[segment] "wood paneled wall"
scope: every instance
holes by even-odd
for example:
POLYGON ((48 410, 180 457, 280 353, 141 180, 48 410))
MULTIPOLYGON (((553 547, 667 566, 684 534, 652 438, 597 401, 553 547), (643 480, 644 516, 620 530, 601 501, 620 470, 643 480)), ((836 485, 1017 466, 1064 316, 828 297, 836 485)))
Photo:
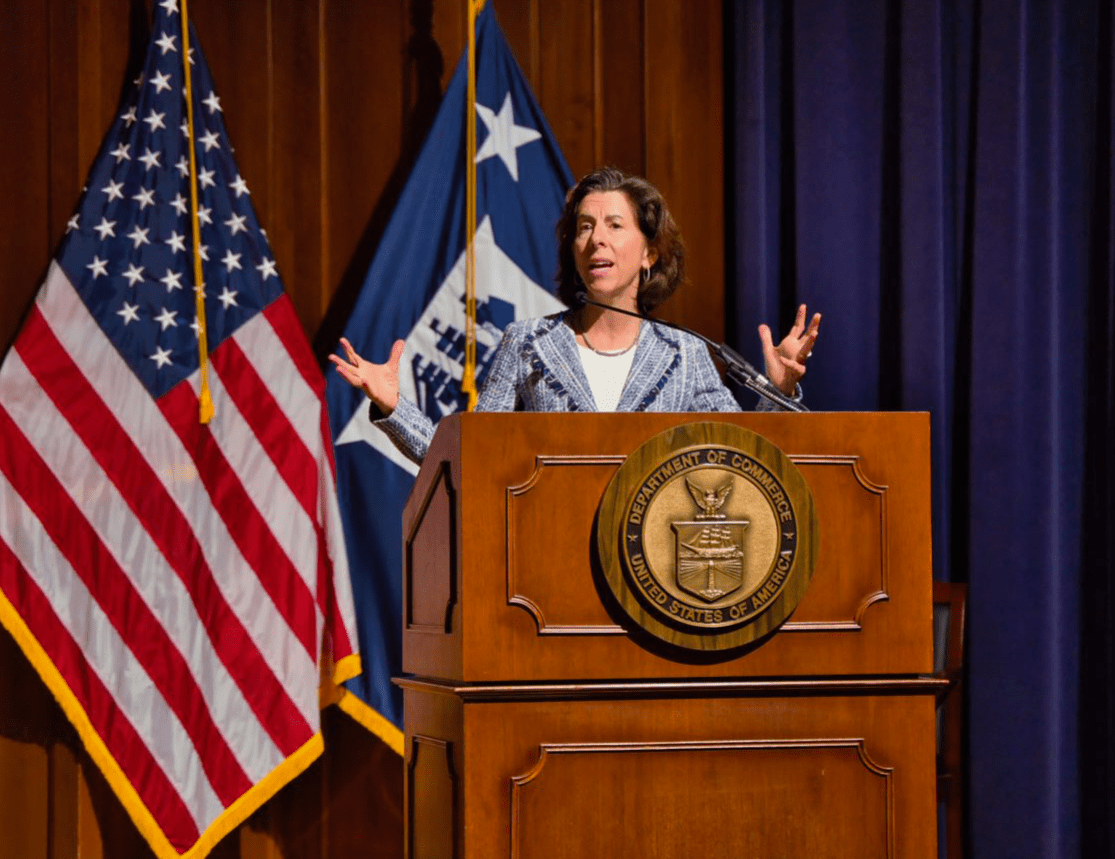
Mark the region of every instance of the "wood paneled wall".
MULTIPOLYGON (((321 356, 332 349, 466 41, 465 0, 189 0, 189 11, 213 74, 238 162, 305 330, 321 356)), ((663 190, 687 239, 692 283, 663 308, 663 314, 715 338, 723 337, 725 249, 721 0, 490 0, 576 176, 603 162, 646 176, 663 190)), ((151 0, 19 0, 0 5, 0 114, 7 126, 0 139, 0 347, 7 349, 41 281, 124 87, 138 69, 146 43, 151 0)), ((0 634, 0 857, 147 857, 149 852, 41 683, 10 638, 0 634)), ((401 855, 401 764, 392 752, 339 712, 326 711, 326 756, 217 847, 216 857, 332 857, 401 855)))

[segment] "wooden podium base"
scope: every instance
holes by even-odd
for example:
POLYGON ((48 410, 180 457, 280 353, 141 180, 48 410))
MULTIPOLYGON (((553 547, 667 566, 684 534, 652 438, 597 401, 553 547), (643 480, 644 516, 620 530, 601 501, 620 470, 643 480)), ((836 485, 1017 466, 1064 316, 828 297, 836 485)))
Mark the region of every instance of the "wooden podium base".
POLYGON ((468 686, 404 679, 407 745, 407 855, 416 859, 587 859, 591 857, 737 857, 835 859, 933 859, 936 855, 933 747, 924 740, 934 732, 934 681, 889 679, 885 682, 855 680, 509 686, 468 686))
POLYGON ((895 413, 687 415, 605 414, 465 414, 442 419, 404 512, 404 673, 406 748, 406 850, 410 859, 738 859, 936 859, 935 718, 932 636, 928 415, 895 413), (760 640, 723 653, 698 654, 665 645, 619 611, 595 547, 602 501, 617 470, 647 441, 686 423, 707 420, 746 428, 782 450, 810 487, 821 534, 813 578, 792 616, 760 640))

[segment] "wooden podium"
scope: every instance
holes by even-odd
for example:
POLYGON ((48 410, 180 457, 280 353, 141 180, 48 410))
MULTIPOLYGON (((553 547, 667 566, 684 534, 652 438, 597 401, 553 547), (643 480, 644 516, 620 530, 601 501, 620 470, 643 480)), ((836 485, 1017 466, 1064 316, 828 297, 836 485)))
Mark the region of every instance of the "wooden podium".
POLYGON ((932 628, 929 418, 921 413, 820 414, 747 413, 736 415, 618 414, 466 414, 443 419, 404 512, 404 664, 407 856, 463 859, 587 857, 833 857, 936 857, 935 734, 932 628), (594 518, 607 485, 630 452, 663 430, 700 419, 735 424, 761 434, 791 458, 813 491, 820 531, 820 550, 809 587, 796 610, 777 631, 744 650, 714 657, 680 653, 629 632, 594 570, 594 518))

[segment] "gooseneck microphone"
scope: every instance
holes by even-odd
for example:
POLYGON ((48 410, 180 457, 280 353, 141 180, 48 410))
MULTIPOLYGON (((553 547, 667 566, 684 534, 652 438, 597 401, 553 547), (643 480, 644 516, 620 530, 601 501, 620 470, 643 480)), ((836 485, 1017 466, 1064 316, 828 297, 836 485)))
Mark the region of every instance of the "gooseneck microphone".
POLYGON ((590 299, 585 291, 581 290, 576 295, 576 306, 590 305, 659 324, 692 335, 708 345, 715 356, 725 365, 727 375, 735 381, 754 391, 766 400, 788 411, 801 412, 810 411, 803 404, 787 396, 749 363, 741 355, 726 344, 717 344, 710 339, 688 328, 660 319, 653 319, 643 314, 604 304, 590 299))

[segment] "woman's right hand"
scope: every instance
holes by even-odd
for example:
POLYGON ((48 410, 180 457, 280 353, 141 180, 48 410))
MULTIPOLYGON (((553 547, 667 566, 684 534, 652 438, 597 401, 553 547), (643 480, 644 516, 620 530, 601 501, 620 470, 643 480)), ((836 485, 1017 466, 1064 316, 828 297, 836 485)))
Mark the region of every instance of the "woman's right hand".
POLYGON ((392 413, 397 405, 399 396, 398 367, 405 345, 403 340, 398 340, 393 344, 390 356, 385 364, 375 364, 364 359, 356 352, 346 338, 341 338, 340 344, 345 353, 346 360, 335 354, 330 354, 329 359, 336 367, 341 376, 353 386, 362 389, 365 393, 386 416, 392 413))

